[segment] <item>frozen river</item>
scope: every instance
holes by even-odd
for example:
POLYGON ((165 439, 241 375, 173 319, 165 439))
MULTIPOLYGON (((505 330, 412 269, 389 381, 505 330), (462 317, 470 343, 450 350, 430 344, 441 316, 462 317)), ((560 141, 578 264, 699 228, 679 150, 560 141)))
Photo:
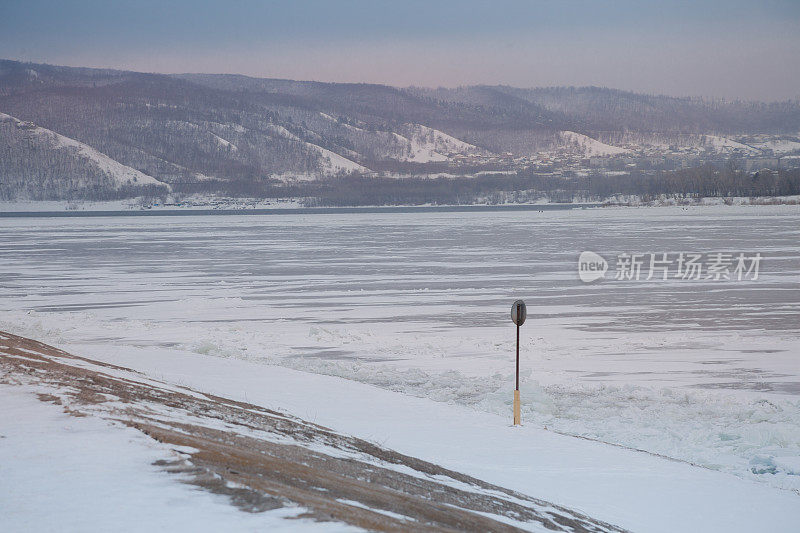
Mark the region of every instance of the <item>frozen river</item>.
POLYGON ((522 328, 523 418, 552 429, 652 451, 795 490, 800 489, 800 208, 794 206, 717 208, 602 209, 539 211, 301 214, 157 217, 0 218, 0 328, 87 353, 99 349, 159 346, 222 357, 242 358, 344 377, 419 396, 462 403, 495 413, 509 410, 513 382, 514 330, 507 313, 514 298, 526 300, 529 320, 522 328), (707 266, 716 252, 762 256, 757 279, 725 280, 675 278, 679 253, 702 253, 707 266), (590 284, 578 280, 578 255, 588 249, 610 262, 606 279, 590 284), (644 254, 641 279, 613 280, 619 254, 644 254), (671 261, 668 281, 659 272, 647 281, 650 253, 671 261))

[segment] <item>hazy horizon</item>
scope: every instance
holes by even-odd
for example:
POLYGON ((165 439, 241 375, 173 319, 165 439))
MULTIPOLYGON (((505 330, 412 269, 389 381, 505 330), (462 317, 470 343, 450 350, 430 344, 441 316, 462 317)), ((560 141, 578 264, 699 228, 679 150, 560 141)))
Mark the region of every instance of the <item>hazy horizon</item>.
POLYGON ((595 88, 621 91, 650 96, 661 96, 679 98, 699 98, 711 100, 766 102, 793 101, 800 100, 800 95, 777 100, 767 101, 749 98, 677 94, 668 94, 660 92, 639 91, 617 87, 601 85, 533 85, 525 86, 500 83, 482 83, 455 85, 439 85, 435 86, 415 84, 409 85, 394 85, 380 82, 334 81, 279 77, 269 77, 235 72, 189 71, 161 72, 129 69, 106 66, 59 64, 44 62, 27 61, 17 58, 0 57, 0 61, 4 60, 34 65, 47 65, 53 67, 76 68, 84 68, 125 72, 134 72, 144 74, 154 74, 170 76, 198 75, 223 76, 240 76, 255 79, 269 79, 306 83, 326 83, 352 85, 379 85, 402 89, 453 89, 483 86, 511 87, 519 89, 577 88, 595 88))
POLYGON ((742 1, 668 2, 650 6, 628 1, 563 3, 506 1, 485 5, 477 1, 424 3, 420 2, 254 2, 225 3, 175 1, 167 4, 146 0, 108 4, 95 1, 65 4, 40 1, 7 3, 0 7, 0 48, 5 56, 27 62, 160 73, 240 74, 253 77, 348 83, 375 83, 401 87, 455 87, 469 85, 508 85, 517 87, 598 86, 650 94, 770 101, 800 98, 800 71, 796 59, 800 53, 800 3, 774 0, 755 5, 742 1))

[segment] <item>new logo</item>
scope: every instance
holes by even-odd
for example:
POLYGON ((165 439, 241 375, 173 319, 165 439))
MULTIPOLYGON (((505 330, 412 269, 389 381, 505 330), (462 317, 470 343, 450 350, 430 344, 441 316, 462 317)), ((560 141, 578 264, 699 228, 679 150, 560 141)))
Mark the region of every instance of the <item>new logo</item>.
POLYGON ((578 271, 581 281, 588 283, 604 277, 608 269, 608 263, 603 257, 596 253, 589 251, 585 251, 580 254, 578 261, 578 271))

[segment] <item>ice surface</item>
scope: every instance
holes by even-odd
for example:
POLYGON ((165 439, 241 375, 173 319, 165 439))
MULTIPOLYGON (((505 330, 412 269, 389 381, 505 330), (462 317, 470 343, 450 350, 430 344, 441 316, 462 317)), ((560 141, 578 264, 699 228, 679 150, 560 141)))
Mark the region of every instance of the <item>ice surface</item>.
POLYGON ((658 453, 784 489, 800 490, 795 458, 800 457, 800 367, 797 363, 800 304, 800 210, 795 206, 714 206, 690 208, 620 209, 531 212, 337 214, 152 218, 0 219, 0 328, 64 347, 169 348, 183 352, 276 365, 355 380, 418 397, 464 405, 496 415, 510 412, 514 346, 507 306, 519 296, 527 301, 529 317, 522 331, 522 395, 524 420, 536 426, 658 453), (761 252, 765 258, 759 280, 742 282, 674 281, 581 283, 577 276, 576 257, 588 249, 610 258, 619 253, 699 251, 761 252), (759 468, 761 457, 775 467, 759 468))

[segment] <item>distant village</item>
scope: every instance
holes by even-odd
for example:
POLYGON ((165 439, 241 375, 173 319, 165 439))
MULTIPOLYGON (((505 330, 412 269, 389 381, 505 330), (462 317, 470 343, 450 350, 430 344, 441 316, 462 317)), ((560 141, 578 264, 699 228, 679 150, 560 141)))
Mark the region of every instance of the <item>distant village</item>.
MULTIPOLYGON (((583 147, 569 144, 528 156, 518 156, 510 152, 498 154, 476 153, 450 155, 454 167, 481 168, 476 174, 507 173, 525 169, 543 175, 569 178, 596 175, 624 175, 636 171, 647 173, 685 169, 710 165, 717 166, 732 165, 738 170, 752 172, 763 170, 786 170, 800 168, 800 141, 782 136, 759 135, 753 146, 740 142, 713 136, 697 136, 700 140, 711 139, 703 143, 680 145, 654 145, 631 143, 608 147, 615 149, 616 153, 587 154, 583 147)), ((603 144, 587 138, 598 145, 603 144)))

